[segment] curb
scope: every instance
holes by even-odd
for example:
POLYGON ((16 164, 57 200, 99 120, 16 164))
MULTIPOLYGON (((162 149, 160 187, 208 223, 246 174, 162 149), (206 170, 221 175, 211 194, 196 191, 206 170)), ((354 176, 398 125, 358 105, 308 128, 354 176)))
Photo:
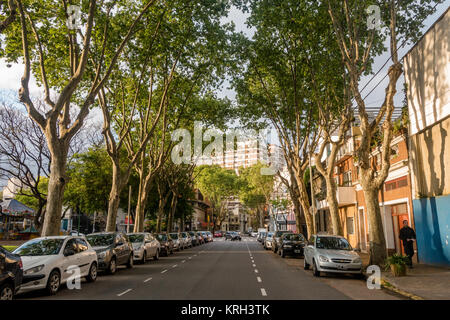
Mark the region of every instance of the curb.
POLYGON ((403 290, 399 289, 390 283, 384 278, 381 279, 381 284, 382 288, 383 288, 401 295, 408 298, 412 300, 425 300, 425 299, 421 297, 411 293, 407 292, 403 290))

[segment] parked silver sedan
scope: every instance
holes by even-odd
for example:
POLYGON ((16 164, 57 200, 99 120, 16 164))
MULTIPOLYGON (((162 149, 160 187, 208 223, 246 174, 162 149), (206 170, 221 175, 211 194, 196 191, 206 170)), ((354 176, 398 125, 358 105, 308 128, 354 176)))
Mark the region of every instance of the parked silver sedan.
POLYGON ((128 233, 129 240, 132 243, 134 255, 134 260, 140 261, 141 263, 145 263, 148 259, 152 258, 155 260, 159 260, 160 248, 160 244, 158 240, 154 236, 149 233, 128 233))
POLYGON ((334 273, 347 273, 362 276, 362 262, 357 252, 355 251, 344 237, 336 235, 312 235, 307 245, 304 250, 304 269, 307 270, 311 265, 312 267, 314 276, 319 277, 321 272, 334 273))

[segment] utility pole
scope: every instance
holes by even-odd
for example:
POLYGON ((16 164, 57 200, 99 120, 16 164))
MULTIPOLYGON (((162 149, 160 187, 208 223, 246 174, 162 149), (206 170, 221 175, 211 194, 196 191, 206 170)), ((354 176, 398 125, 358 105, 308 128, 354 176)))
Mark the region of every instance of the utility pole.
POLYGON ((128 211, 127 228, 127 233, 129 233, 130 221, 130 217, 131 201, 131 196, 132 188, 130 184, 129 188, 129 192, 128 205, 128 211))
POLYGON ((313 175, 311 163, 311 154, 312 150, 310 150, 309 155, 309 162, 310 180, 310 184, 311 198, 312 206, 311 204, 311 209, 313 217, 313 233, 315 234, 317 233, 316 226, 316 217, 315 200, 313 188, 313 175))

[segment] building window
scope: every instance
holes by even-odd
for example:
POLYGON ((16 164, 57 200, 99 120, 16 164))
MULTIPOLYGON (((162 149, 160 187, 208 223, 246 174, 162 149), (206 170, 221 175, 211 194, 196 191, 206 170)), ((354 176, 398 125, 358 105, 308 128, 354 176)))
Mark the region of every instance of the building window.
POLYGON ((348 217, 346 222, 347 224, 347 234, 352 235, 354 234, 354 218, 352 217, 348 217))
POLYGON ((406 176, 392 181, 390 181, 385 183, 385 191, 390 191, 399 188, 404 187, 408 185, 407 178, 406 176))
POLYGON ((351 171, 348 171, 343 174, 343 186, 348 186, 346 187, 352 186, 352 176, 351 171))

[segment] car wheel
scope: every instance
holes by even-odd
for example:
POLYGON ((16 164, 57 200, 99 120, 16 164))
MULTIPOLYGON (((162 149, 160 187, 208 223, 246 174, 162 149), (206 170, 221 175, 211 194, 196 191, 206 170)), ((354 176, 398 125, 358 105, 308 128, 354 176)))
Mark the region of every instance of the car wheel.
POLYGON ((95 282, 97 278, 97 264, 94 262, 93 262, 90 267, 88 276, 86 278, 87 281, 90 282, 95 282))
POLYGON ((310 265, 308 264, 305 257, 304 258, 304 270, 309 270, 310 265))
POLYGON ((47 283, 46 290, 49 295, 55 295, 59 289, 60 285, 60 274, 58 270, 53 270, 50 274, 47 283))
POLYGON ((116 259, 115 257, 112 257, 108 267, 108 273, 112 275, 112 274, 116 273, 117 268, 116 259))
POLYGON ((313 259, 313 275, 316 277, 320 277, 320 272, 317 268, 316 262, 313 259))
POLYGON ((12 283, 8 282, 7 282, 0 286, 0 300, 12 300, 14 295, 14 288, 12 283))
POLYGON ((145 263, 147 260, 146 251, 144 250, 142 259, 141 260, 141 264, 145 264, 145 263))
POLYGON ((129 259, 127 263, 126 267, 129 269, 133 268, 133 254, 130 254, 129 259))
POLYGON ((156 253, 154 257, 154 260, 159 260, 159 249, 158 250, 157 248, 156 253))

